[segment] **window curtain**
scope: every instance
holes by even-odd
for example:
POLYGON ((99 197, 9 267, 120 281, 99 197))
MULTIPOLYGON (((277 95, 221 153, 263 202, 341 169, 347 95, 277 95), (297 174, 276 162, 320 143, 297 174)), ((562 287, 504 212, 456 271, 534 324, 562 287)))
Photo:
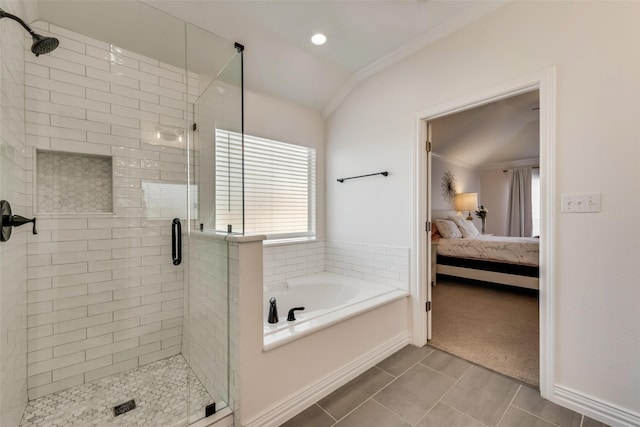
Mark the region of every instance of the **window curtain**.
POLYGON ((532 173, 531 168, 516 168, 511 171, 509 200, 507 220, 507 231, 509 236, 520 237, 531 237, 533 224, 532 215, 532 196, 531 192, 532 184, 532 173))

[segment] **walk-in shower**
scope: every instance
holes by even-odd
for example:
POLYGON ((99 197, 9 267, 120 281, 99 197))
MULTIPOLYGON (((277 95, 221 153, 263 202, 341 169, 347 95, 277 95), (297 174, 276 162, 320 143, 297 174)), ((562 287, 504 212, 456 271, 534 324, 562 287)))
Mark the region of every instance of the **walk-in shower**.
POLYGON ((242 128, 241 51, 231 42, 137 1, 38 2, 39 20, 27 25, 17 16, 34 16, 26 11, 32 4, 0 0, 0 27, 0 199, 11 202, 12 211, 37 222, 37 234, 28 226, 13 228, 10 238, 0 244, 0 426, 6 427, 53 425, 68 426, 107 425, 186 426, 234 404, 229 391, 229 288, 228 247, 224 238, 194 239, 189 235, 210 214, 208 201, 215 185, 208 171, 216 165, 209 157, 216 125, 240 132, 242 128), (31 39, 11 19, 18 22, 30 33, 31 39))

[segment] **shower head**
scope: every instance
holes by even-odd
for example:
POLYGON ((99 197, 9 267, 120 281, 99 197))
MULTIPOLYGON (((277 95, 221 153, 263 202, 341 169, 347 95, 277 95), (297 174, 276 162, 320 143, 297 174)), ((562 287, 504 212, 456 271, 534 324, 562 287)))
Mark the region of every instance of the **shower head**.
POLYGON ((35 33, 32 34, 33 42, 31 49, 32 53, 37 57, 41 54, 46 54, 51 52, 57 48, 59 44, 58 39, 51 37, 45 37, 35 33))
POLYGON ((6 12, 2 9, 0 9, 0 18, 9 18, 16 21, 24 27, 29 33, 32 36, 33 42, 31 50, 35 55, 36 57, 42 54, 49 53, 58 47, 59 43, 57 39, 50 37, 46 37, 38 34, 33 31, 23 20, 16 16, 6 12))

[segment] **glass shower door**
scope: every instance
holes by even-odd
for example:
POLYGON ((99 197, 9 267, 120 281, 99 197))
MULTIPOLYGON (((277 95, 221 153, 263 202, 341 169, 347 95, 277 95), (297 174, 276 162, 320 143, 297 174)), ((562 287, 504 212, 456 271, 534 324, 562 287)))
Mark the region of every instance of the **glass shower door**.
MULTIPOLYGON (((228 245, 225 239, 227 228, 216 228, 216 217, 219 213, 220 187, 217 153, 216 129, 223 127, 241 131, 242 98, 240 54, 230 42, 192 25, 187 25, 187 61, 190 79, 197 82, 198 91, 190 94, 190 116, 192 120, 190 136, 190 196, 189 285, 187 303, 190 320, 186 337, 185 355, 198 380, 190 389, 190 398, 192 413, 202 406, 203 399, 209 396, 215 403, 215 411, 232 405, 230 391, 230 338, 229 327, 230 305, 228 259, 228 245), (205 395, 197 385, 202 384, 206 391, 205 395)), ((241 165, 235 164, 228 171, 229 175, 241 173, 241 165)), ((238 226, 231 231, 242 231, 238 226)))
POLYGON ((10 427, 37 425, 45 419, 70 426, 104 425, 184 426, 229 403, 228 251, 225 239, 192 239, 204 214, 203 191, 215 191, 215 184, 198 176, 196 165, 203 170, 216 168, 189 141, 195 106, 204 112, 196 122, 204 129, 221 125, 239 130, 241 114, 240 61, 233 44, 138 1, 96 2, 40 2, 40 14, 49 20, 36 23, 39 33, 60 38, 60 47, 49 56, 34 57, 27 48, 22 28, 0 23, 0 199, 10 201, 13 213, 38 222, 13 229, 11 238, 0 245, 0 425, 10 427), (206 110, 211 94, 217 94, 212 113, 206 110))
POLYGON ((27 408, 24 420, 34 420, 42 407, 56 408, 49 416, 72 420, 79 426, 97 424, 163 426, 188 425, 189 367, 183 355, 183 327, 189 321, 184 309, 186 253, 179 262, 178 240, 187 245, 187 148, 186 119, 188 84, 185 60, 185 23, 138 1, 43 4, 42 14, 56 19, 55 23, 43 23, 39 26, 61 39, 60 48, 49 57, 26 57, 27 150, 34 153, 32 173, 35 181, 34 205, 41 231, 27 250, 38 256, 31 258, 28 327, 28 390, 32 405, 27 408), (128 30, 138 28, 140 37, 128 30))

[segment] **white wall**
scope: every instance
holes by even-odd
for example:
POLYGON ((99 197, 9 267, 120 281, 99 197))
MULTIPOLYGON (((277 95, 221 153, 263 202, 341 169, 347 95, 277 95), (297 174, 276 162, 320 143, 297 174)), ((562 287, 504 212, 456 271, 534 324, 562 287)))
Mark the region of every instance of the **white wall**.
POLYGON ((555 343, 554 384, 576 392, 582 398, 595 398, 600 409, 614 406, 638 420, 640 415, 640 366, 638 362, 640 313, 635 305, 640 299, 636 265, 640 255, 640 230, 636 217, 640 207, 640 199, 627 197, 640 187, 637 163, 640 153, 638 112, 640 56, 634 54, 640 34, 640 2, 514 2, 360 83, 329 119, 327 130, 327 236, 333 240, 363 241, 386 245, 410 246, 413 239, 414 146, 416 113, 471 93, 476 93, 553 66, 557 69, 555 185, 556 194, 591 191, 602 193, 602 211, 596 215, 561 214, 557 205, 554 242, 555 254, 553 307, 555 343), (390 170, 390 177, 338 185, 333 179, 339 175, 382 170, 390 170), (621 233, 612 233, 612 225, 621 233))
POLYGON ((507 215, 509 192, 509 175, 501 169, 484 170, 481 174, 481 181, 482 203, 489 211, 487 216, 486 225, 486 233, 503 236, 508 235, 507 230, 507 215))

